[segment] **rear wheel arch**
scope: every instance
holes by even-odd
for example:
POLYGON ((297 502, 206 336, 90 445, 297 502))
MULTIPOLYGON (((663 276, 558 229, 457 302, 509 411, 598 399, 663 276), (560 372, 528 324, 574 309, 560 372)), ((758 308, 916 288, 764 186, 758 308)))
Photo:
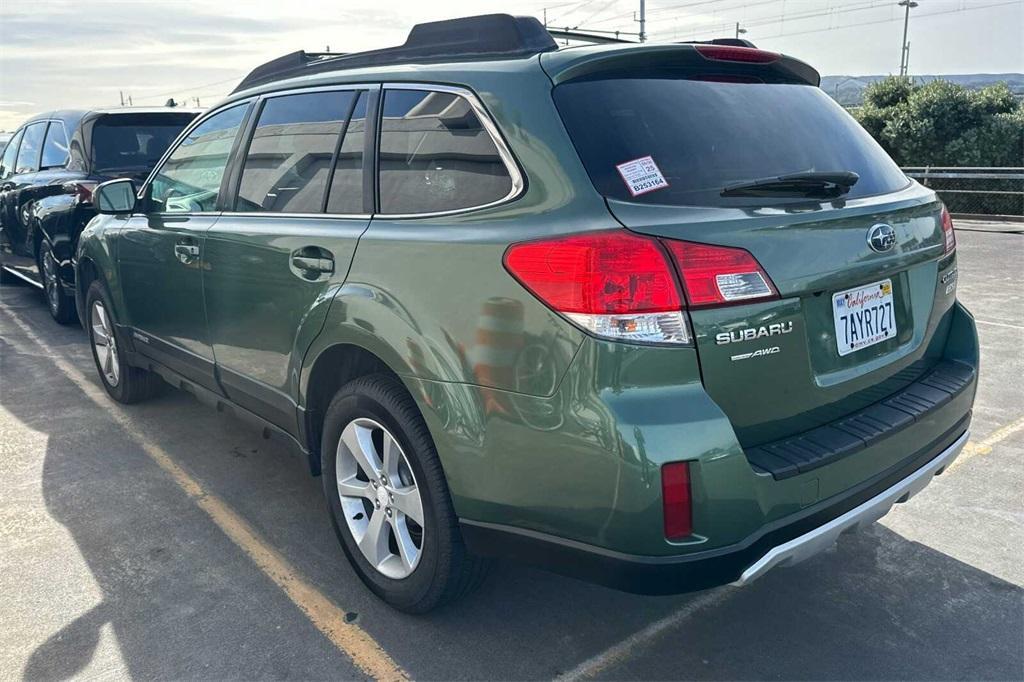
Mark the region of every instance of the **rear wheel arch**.
POLYGON ((402 381, 398 374, 380 357, 359 345, 348 343, 337 343, 320 351, 310 365, 308 377, 304 383, 301 402, 305 410, 305 444, 309 453, 310 470, 313 475, 320 475, 320 463, 319 454, 324 415, 332 399, 339 389, 347 383, 360 377, 375 374, 386 374, 402 381))

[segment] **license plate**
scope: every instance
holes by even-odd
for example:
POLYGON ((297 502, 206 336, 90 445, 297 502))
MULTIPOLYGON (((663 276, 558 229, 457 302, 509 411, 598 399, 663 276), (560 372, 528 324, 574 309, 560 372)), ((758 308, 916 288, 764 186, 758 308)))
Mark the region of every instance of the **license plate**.
POLYGON ((839 355, 844 356, 896 336, 897 331, 893 301, 892 281, 887 279, 879 282, 833 294, 832 300, 837 346, 839 355))

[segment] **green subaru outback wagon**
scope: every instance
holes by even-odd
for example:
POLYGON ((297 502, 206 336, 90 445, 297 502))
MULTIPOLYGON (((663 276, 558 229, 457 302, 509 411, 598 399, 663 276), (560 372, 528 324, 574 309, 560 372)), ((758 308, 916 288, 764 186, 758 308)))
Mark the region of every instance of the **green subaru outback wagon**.
POLYGON ((148 397, 165 381, 292 442, 321 477, 332 521, 353 569, 372 591, 397 608, 422 612, 479 584, 491 557, 511 558, 617 588, 656 595, 751 581, 774 567, 802 560, 914 495, 954 459, 967 440, 979 361, 973 317, 957 302, 955 238, 950 216, 932 191, 908 179, 866 132, 820 89, 818 72, 798 60, 731 39, 689 44, 616 44, 559 49, 536 19, 491 15, 416 26, 401 47, 351 55, 291 54, 256 68, 227 99, 185 129, 141 187, 116 179, 97 190, 98 215, 82 236, 76 262, 79 314, 88 330, 101 381, 113 399, 127 404, 148 397))

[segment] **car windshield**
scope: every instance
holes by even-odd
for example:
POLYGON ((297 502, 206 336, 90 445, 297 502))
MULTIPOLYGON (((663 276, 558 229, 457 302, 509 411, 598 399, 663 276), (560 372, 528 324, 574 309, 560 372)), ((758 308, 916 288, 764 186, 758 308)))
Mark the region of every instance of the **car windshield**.
POLYGON ((177 113, 129 114, 112 114, 101 117, 95 124, 92 134, 93 164, 94 171, 99 173, 115 171, 151 169, 186 125, 194 118, 195 114, 183 112, 177 113))
POLYGON ((860 125, 820 89, 811 85, 668 78, 618 78, 565 83, 554 88, 554 100, 584 165, 598 191, 606 197, 642 203, 703 206, 754 206, 807 201, 791 194, 756 196, 722 195, 724 188, 763 179, 801 173, 856 173, 859 178, 844 197, 853 198, 893 192, 909 183, 899 168, 860 125))

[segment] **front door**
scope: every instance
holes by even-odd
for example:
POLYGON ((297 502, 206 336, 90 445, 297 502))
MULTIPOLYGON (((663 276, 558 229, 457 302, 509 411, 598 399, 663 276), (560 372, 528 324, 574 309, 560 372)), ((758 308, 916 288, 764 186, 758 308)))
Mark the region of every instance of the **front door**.
POLYGON ((219 215, 218 198, 229 156, 248 109, 248 102, 225 109, 206 119, 187 134, 159 168, 144 192, 143 213, 132 216, 123 227, 117 242, 121 284, 126 309, 122 317, 136 350, 201 386, 218 391, 203 299, 203 270, 207 267, 203 255, 206 231, 217 222, 219 215))
POLYGON ((206 234, 203 282, 211 342, 221 383, 230 399, 295 435, 297 431, 296 402, 299 370, 305 351, 322 327, 330 301, 346 277, 358 239, 369 223, 369 206, 364 201, 369 181, 362 168, 368 137, 365 133, 366 113, 377 92, 363 87, 283 93, 267 96, 260 103, 232 185, 237 187, 229 201, 234 210, 226 211, 206 234))

